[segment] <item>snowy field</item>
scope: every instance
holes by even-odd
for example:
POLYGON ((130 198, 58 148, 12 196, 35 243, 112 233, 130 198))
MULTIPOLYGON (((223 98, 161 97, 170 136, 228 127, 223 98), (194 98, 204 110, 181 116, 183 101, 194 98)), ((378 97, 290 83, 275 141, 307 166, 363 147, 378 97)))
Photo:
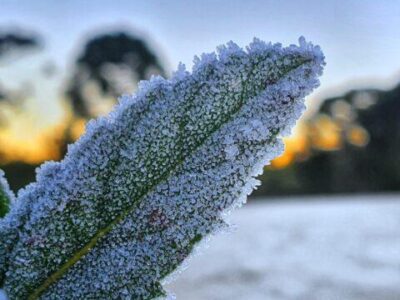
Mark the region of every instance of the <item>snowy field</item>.
POLYGON ((230 222, 237 226, 235 232, 212 238, 208 247, 190 261, 188 268, 173 283, 168 285, 169 290, 176 294, 178 300, 228 300, 290 299, 303 300, 368 300, 400 300, 400 202, 399 195, 373 196, 341 197, 327 201, 327 197, 311 198, 302 198, 305 200, 266 203, 252 202, 232 214, 230 222))
POLYGON ((335 199, 308 197, 294 201, 256 202, 252 201, 232 214, 230 219, 236 228, 233 232, 213 237, 206 248, 191 260, 187 269, 179 275, 176 281, 166 287, 176 295, 178 300, 267 300, 271 299, 322 300, 400 300, 400 199, 400 195, 374 196, 342 197, 335 199))

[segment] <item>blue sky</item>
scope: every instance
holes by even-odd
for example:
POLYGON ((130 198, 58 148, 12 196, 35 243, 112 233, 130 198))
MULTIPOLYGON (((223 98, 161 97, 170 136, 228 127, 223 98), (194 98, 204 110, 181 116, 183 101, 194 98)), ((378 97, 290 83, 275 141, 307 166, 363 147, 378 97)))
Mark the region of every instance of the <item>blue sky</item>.
POLYGON ((372 82, 383 87, 387 87, 400 80, 400 26, 400 0, 363 1, 313 1, 228 0, 156 1, 152 0, 138 1, 64 1, 0 0, 0 28, 17 26, 31 29, 40 33, 46 38, 46 55, 56 62, 59 68, 65 71, 79 50, 80 42, 87 35, 95 31, 126 26, 150 37, 155 47, 160 48, 172 71, 180 60, 190 66, 194 54, 214 50, 216 45, 232 40, 243 46, 249 43, 254 36, 266 40, 288 44, 296 42, 300 34, 320 45, 324 50, 328 63, 318 95, 337 93, 341 89, 368 85, 372 82))

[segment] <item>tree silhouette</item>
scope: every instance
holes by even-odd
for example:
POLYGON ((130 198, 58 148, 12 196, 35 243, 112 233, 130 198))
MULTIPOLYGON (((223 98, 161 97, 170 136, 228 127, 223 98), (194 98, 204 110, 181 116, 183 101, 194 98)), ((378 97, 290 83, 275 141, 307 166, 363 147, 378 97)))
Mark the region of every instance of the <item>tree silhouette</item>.
MULTIPOLYGON (((38 35, 34 33, 30 33, 23 31, 19 29, 11 29, 0 33, 0 64, 7 64, 15 61, 15 59, 34 50, 39 49, 42 45, 41 39, 38 35)), ((11 98, 6 88, 2 82, 0 82, 0 102, 6 102, 9 104, 14 104, 11 98)), ((0 127, 2 123, 1 116, 0 116, 0 127)))
POLYGON ((0 59, 6 55, 12 52, 16 52, 18 50, 38 48, 41 44, 39 39, 36 35, 32 34, 25 33, 19 30, 13 30, 4 33, 0 33, 0 59))
POLYGON ((91 103, 90 99, 90 95, 85 94, 85 89, 91 82, 96 85, 103 96, 116 98, 123 93, 128 93, 133 92, 132 88, 139 80, 147 79, 153 74, 158 74, 165 75, 165 71, 159 58, 147 44, 143 39, 125 32, 120 31, 100 34, 94 37, 87 42, 82 53, 76 61, 72 79, 68 88, 67 94, 75 115, 86 118, 93 117, 90 107, 91 103), (130 85, 128 88, 124 87, 120 83, 125 81, 130 85))

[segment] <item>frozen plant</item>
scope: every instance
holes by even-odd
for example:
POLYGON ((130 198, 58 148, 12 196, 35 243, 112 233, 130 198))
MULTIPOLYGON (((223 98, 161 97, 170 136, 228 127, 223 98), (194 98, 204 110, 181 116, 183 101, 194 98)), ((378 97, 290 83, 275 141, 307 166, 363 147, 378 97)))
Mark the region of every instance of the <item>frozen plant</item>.
POLYGON ((4 177, 4 173, 1 169, 0 171, 0 218, 4 217, 4 216, 9 210, 11 205, 14 200, 15 197, 13 193, 10 189, 8 183, 4 177))
POLYGON ((166 296, 160 283, 185 260, 199 241, 224 227, 223 215, 229 210, 242 204, 248 195, 259 183, 255 178, 271 159, 282 153, 283 145, 280 138, 288 133, 304 109, 304 97, 317 87, 324 63, 324 57, 319 47, 300 39, 300 46, 265 43, 256 39, 244 50, 232 42, 218 48, 217 52, 195 57, 193 69, 189 73, 182 64, 169 81, 158 76, 141 83, 136 95, 122 97, 119 104, 108 116, 89 122, 84 135, 68 149, 66 157, 60 162, 47 162, 38 169, 36 182, 21 190, 9 213, 0 222, 0 285, 11 299, 150 299, 166 296))

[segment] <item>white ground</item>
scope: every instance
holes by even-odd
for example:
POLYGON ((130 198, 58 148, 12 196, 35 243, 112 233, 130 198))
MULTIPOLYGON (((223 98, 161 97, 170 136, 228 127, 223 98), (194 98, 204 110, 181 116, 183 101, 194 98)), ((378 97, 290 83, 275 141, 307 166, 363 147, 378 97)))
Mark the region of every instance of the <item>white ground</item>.
POLYGON ((238 226, 236 232, 213 237, 208 247, 190 261, 189 266, 173 283, 168 285, 169 290, 176 294, 178 300, 237 300, 285 299, 308 300, 359 300, 374 299, 381 300, 400 300, 400 195, 377 195, 375 196, 339 197, 327 201, 328 197, 310 198, 303 198, 295 202, 251 202, 233 213, 230 219, 238 226))
POLYGON ((312 198, 302 198, 296 201, 256 202, 252 201, 241 209, 235 211, 230 218, 237 228, 234 232, 213 237, 206 248, 189 262, 189 267, 171 284, 166 287, 176 294, 178 300, 267 300, 271 299, 322 300, 400 300, 400 195, 375 195, 377 196, 337 197, 328 201, 326 197, 312 198))

